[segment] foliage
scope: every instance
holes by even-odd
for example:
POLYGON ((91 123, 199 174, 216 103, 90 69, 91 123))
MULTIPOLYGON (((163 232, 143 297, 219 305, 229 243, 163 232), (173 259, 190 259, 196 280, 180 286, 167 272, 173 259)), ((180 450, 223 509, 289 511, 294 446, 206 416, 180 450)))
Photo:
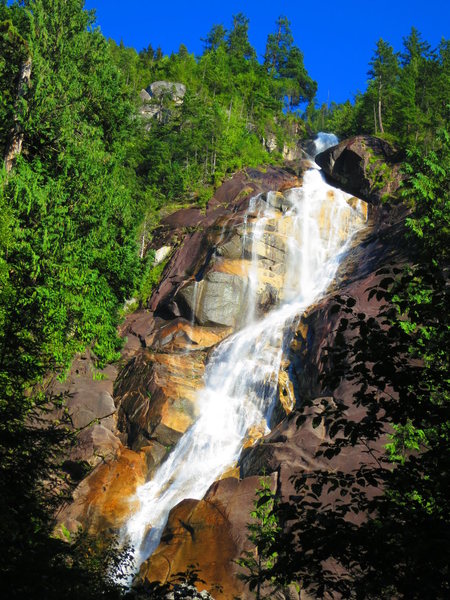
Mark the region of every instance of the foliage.
MULTIPOLYGON (((387 265, 377 271, 378 282, 366 292, 379 303, 378 315, 370 316, 358 311, 356 299, 338 295, 331 311, 339 315, 332 344, 327 347, 323 370, 324 395, 334 397, 322 400, 321 412, 312 419, 311 427, 323 425, 329 437, 321 444, 315 459, 331 461, 330 467, 298 474, 293 480, 297 493, 291 504, 284 506, 280 518, 293 524, 279 542, 280 559, 272 575, 281 579, 297 577, 303 587, 319 596, 339 594, 343 598, 373 599, 386 598, 447 598, 450 589, 448 539, 450 533, 449 488, 449 443, 450 423, 448 289, 449 204, 448 199, 449 137, 444 130, 436 142, 437 151, 426 154, 416 149, 409 152, 406 169, 411 175, 404 185, 403 196, 411 209, 405 240, 396 240, 408 254, 409 268, 387 265), (333 459, 350 448, 364 456, 351 472, 333 468, 333 459)), ((298 417, 299 426, 308 419, 307 411, 298 417)))
POLYGON ((239 574, 239 577, 249 585, 249 589, 254 592, 257 600, 264 597, 270 597, 273 589, 269 582, 270 578, 268 574, 273 570, 277 562, 278 552, 273 548, 281 530, 276 510, 278 502, 276 491, 271 490, 271 483, 264 478, 260 478, 260 486, 256 492, 256 498, 254 502, 254 510, 249 514, 254 521, 249 523, 247 527, 249 534, 248 538, 254 547, 251 551, 243 551, 241 558, 237 560, 237 564, 244 568, 248 572, 239 574))
POLYGON ((382 39, 378 40, 373 57, 370 62, 369 79, 366 90, 356 94, 353 103, 349 101, 341 104, 332 103, 330 109, 325 105, 318 110, 311 106, 308 110, 308 122, 314 130, 330 130, 343 137, 364 133, 381 135, 389 140, 405 145, 412 144, 420 144, 431 150, 436 142, 436 133, 448 120, 448 98, 450 94, 450 82, 449 41, 443 38, 437 48, 432 50, 427 42, 422 40, 419 32, 413 27, 410 33, 403 41, 403 52, 395 52, 391 45, 382 39))
POLYGON ((141 284, 139 290, 139 294, 137 298, 141 304, 145 304, 149 299, 153 290, 159 284, 163 271, 168 261, 167 259, 156 265, 148 264, 147 268, 144 272, 141 284))
POLYGON ((295 144, 304 129, 301 119, 292 112, 313 96, 316 86, 304 69, 302 53, 293 44, 287 18, 281 18, 285 32, 283 40, 278 43, 285 46, 285 57, 276 59, 273 68, 258 62, 248 39, 249 20, 242 13, 233 15, 232 27, 228 30, 222 25, 214 25, 204 39, 205 48, 203 54, 196 58, 184 46, 169 56, 159 55, 150 47, 139 53, 110 41, 110 48, 116 64, 126 79, 130 97, 137 97, 139 90, 154 81, 180 82, 186 85, 187 92, 181 105, 175 102, 170 94, 153 102, 160 110, 157 117, 147 122, 147 130, 141 133, 141 140, 136 140, 134 150, 141 193, 148 212, 155 216, 168 203, 194 203, 204 206, 223 179, 237 170, 266 163, 281 162, 284 143, 295 144), (277 139, 277 151, 270 153, 266 146, 267 139, 277 139))
MULTIPOLYGON (((93 14, 83 10, 82 0, 29 0, 0 4, 0 71, 8 74, 0 81, 0 145, 4 154, 15 126, 23 133, 23 148, 10 172, 0 171, 0 458, 0 512, 2 547, 7 550, 1 561, 2 587, 10 598, 60 598, 62 593, 69 598, 118 597, 120 591, 101 566, 87 559, 80 540, 69 545, 53 537, 54 513, 69 496, 71 487, 61 471, 64 456, 74 439, 65 423, 52 421, 50 409, 54 403, 46 390, 49 373, 67 370, 75 353, 91 346, 100 365, 117 357, 120 344, 116 330, 120 308, 135 286, 140 267, 136 242, 136 230, 141 212, 139 197, 133 195, 135 174, 127 165, 127 141, 136 128, 119 70, 113 65, 106 40, 93 27, 93 14), (22 98, 16 94, 22 62, 31 58, 31 81, 22 98)), ((98 560, 106 560, 109 550, 98 552, 98 560)), ((55 399, 61 413, 64 399, 55 399)))

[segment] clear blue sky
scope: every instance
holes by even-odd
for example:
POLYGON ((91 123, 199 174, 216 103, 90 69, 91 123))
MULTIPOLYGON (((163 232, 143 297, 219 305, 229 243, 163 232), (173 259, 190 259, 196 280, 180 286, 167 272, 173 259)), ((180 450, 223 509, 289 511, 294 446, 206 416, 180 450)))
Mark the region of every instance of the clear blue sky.
POLYGON ((450 38, 450 0, 279 0, 218 1, 179 0, 87 0, 86 7, 96 9, 98 24, 105 35, 139 50, 151 43, 154 48, 160 45, 165 54, 176 51, 181 43, 185 44, 190 52, 202 53, 202 39, 214 24, 222 23, 226 27, 230 27, 232 15, 243 11, 250 19, 249 37, 259 56, 263 55, 267 34, 274 30, 276 17, 286 15, 291 22, 295 43, 303 50, 306 69, 319 84, 318 97, 319 102, 330 100, 340 102, 353 97, 354 93, 365 87, 369 61, 373 53, 376 41, 381 37, 392 44, 396 50, 400 50, 403 39, 414 25, 432 46, 436 47, 442 37, 450 38))

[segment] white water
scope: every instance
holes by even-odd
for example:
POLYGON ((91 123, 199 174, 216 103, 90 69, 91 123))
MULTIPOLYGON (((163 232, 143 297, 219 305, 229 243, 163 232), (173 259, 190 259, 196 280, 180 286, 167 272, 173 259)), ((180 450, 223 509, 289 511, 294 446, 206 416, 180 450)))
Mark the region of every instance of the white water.
POLYGON ((249 270, 247 326, 225 340, 215 349, 206 368, 204 387, 199 393, 199 416, 149 482, 140 487, 136 493, 141 506, 128 522, 124 534, 135 549, 135 567, 139 566, 157 547, 170 510, 184 498, 201 499, 211 484, 231 465, 238 459, 244 438, 250 427, 269 420, 277 395, 278 378, 283 348, 289 342, 293 323, 327 288, 334 277, 341 255, 353 233, 363 225, 363 217, 347 204, 348 195, 327 185, 318 169, 312 169, 305 173, 303 187, 291 190, 284 195, 292 205, 285 213, 275 210, 258 195, 251 204, 244 235, 252 240, 251 263, 249 270), (286 261, 284 267, 284 284, 280 295, 281 303, 260 320, 256 320, 256 298, 259 282, 259 261, 258 244, 264 243, 267 227, 276 223, 286 239, 286 261))
POLYGON ((319 132, 316 137, 315 142, 315 152, 314 156, 324 151, 328 148, 338 144, 339 141, 336 135, 331 133, 319 132))

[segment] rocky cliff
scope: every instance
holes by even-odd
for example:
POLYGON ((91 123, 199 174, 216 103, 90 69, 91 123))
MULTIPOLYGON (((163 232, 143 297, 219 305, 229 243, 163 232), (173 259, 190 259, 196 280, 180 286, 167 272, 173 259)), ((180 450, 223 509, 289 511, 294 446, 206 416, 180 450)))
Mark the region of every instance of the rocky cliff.
MULTIPOLYGON (((114 407, 111 425, 101 424, 112 436, 97 452, 102 461, 76 490, 75 501, 61 518, 72 531, 80 524, 92 532, 119 529, 136 508, 135 489, 149 477, 196 418, 198 392, 209 356, 218 343, 239 327, 247 303, 246 293, 251 257, 244 223, 252 216, 249 200, 259 193, 275 212, 273 223, 268 222, 257 253, 261 256, 255 312, 262 314, 278 301, 286 274, 283 269, 287 233, 278 227, 276 214, 283 215, 290 201, 286 190, 299 185, 304 164, 294 172, 271 168, 241 172, 221 186, 203 214, 199 209, 185 209, 166 218, 154 237, 155 248, 166 247, 171 256, 147 308, 129 316, 121 329, 127 343, 114 386, 114 407)), ((249 546, 246 529, 261 474, 269 474, 279 497, 288 503, 299 494, 293 483, 303 474, 325 471, 349 473, 376 462, 384 441, 383 435, 368 444, 358 443, 335 455, 325 455, 318 450, 336 443, 323 421, 318 427, 316 418, 334 404, 346 403, 348 417, 358 422, 367 415, 355 400, 357 385, 343 379, 331 392, 322 379, 326 349, 335 343, 338 325, 348 304, 352 310, 349 319, 363 316, 378 318, 379 301, 369 291, 380 279, 379 268, 406 261, 406 251, 397 244, 404 217, 402 210, 380 204, 382 199, 393 196, 399 184, 399 156, 383 141, 360 136, 322 153, 316 160, 334 181, 374 206, 368 227, 355 238, 330 291, 297 322, 292 344, 285 352, 279 377, 278 405, 269 435, 263 429, 250 431, 238 465, 232 465, 200 500, 185 499, 172 510, 157 550, 142 566, 139 577, 143 580, 164 582, 193 564, 198 565, 203 589, 216 589, 216 597, 252 597, 238 575, 240 569, 235 561, 249 546)), ((338 508, 342 500, 334 492, 323 493, 322 506, 338 508)), ((309 597, 306 589, 299 593, 291 588, 276 592, 279 598, 309 597)), ((343 334, 351 345, 351 326, 343 334)))

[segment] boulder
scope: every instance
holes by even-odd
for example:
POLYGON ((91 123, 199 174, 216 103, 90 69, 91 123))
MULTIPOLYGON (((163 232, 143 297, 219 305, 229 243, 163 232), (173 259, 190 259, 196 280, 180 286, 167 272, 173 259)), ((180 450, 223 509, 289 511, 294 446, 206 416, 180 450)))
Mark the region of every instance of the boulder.
POLYGON ((66 471, 74 474, 74 479, 77 479, 76 474, 76 465, 80 463, 87 463, 90 467, 94 467, 98 464, 113 459, 121 446, 119 438, 103 425, 96 424, 82 430, 77 437, 77 443, 70 453, 70 458, 64 465, 66 471))
POLYGON ((398 188, 402 179, 400 168, 400 162, 403 157, 393 146, 384 140, 376 137, 365 135, 359 135, 343 141, 319 154, 315 158, 316 162, 333 182, 344 190, 375 205, 379 205, 384 200, 394 195, 398 188))
POLYGON ((159 100, 168 95, 172 101, 178 104, 181 104, 186 93, 186 86, 183 84, 178 82, 160 81, 156 81, 149 85, 145 90, 151 99, 155 99, 159 100))
POLYGON ((172 246, 162 246, 162 247, 157 250, 156 250, 153 263, 155 266, 161 264, 170 254, 172 250, 172 246))
POLYGON ((186 304, 191 315, 195 315, 196 321, 202 325, 217 325, 235 328, 239 325, 244 307, 247 282, 245 278, 231 273, 216 271, 211 271, 200 282, 192 282, 180 289, 175 300, 186 304))
MULTIPOLYGON (((220 586, 223 598, 247 598, 251 597, 243 582, 237 577, 241 569, 235 561, 243 551, 252 549, 248 539, 247 523, 251 520, 250 515, 255 498, 255 492, 260 484, 260 477, 254 477, 241 481, 232 477, 215 482, 206 494, 203 500, 185 500, 172 509, 159 546, 152 556, 142 565, 139 575, 140 580, 167 582, 174 574, 185 571, 190 564, 198 565, 199 577, 204 580, 196 586, 201 590, 206 589, 213 590, 216 585, 220 586)), ((270 478, 272 488, 276 486, 277 477, 274 473, 270 478)))

